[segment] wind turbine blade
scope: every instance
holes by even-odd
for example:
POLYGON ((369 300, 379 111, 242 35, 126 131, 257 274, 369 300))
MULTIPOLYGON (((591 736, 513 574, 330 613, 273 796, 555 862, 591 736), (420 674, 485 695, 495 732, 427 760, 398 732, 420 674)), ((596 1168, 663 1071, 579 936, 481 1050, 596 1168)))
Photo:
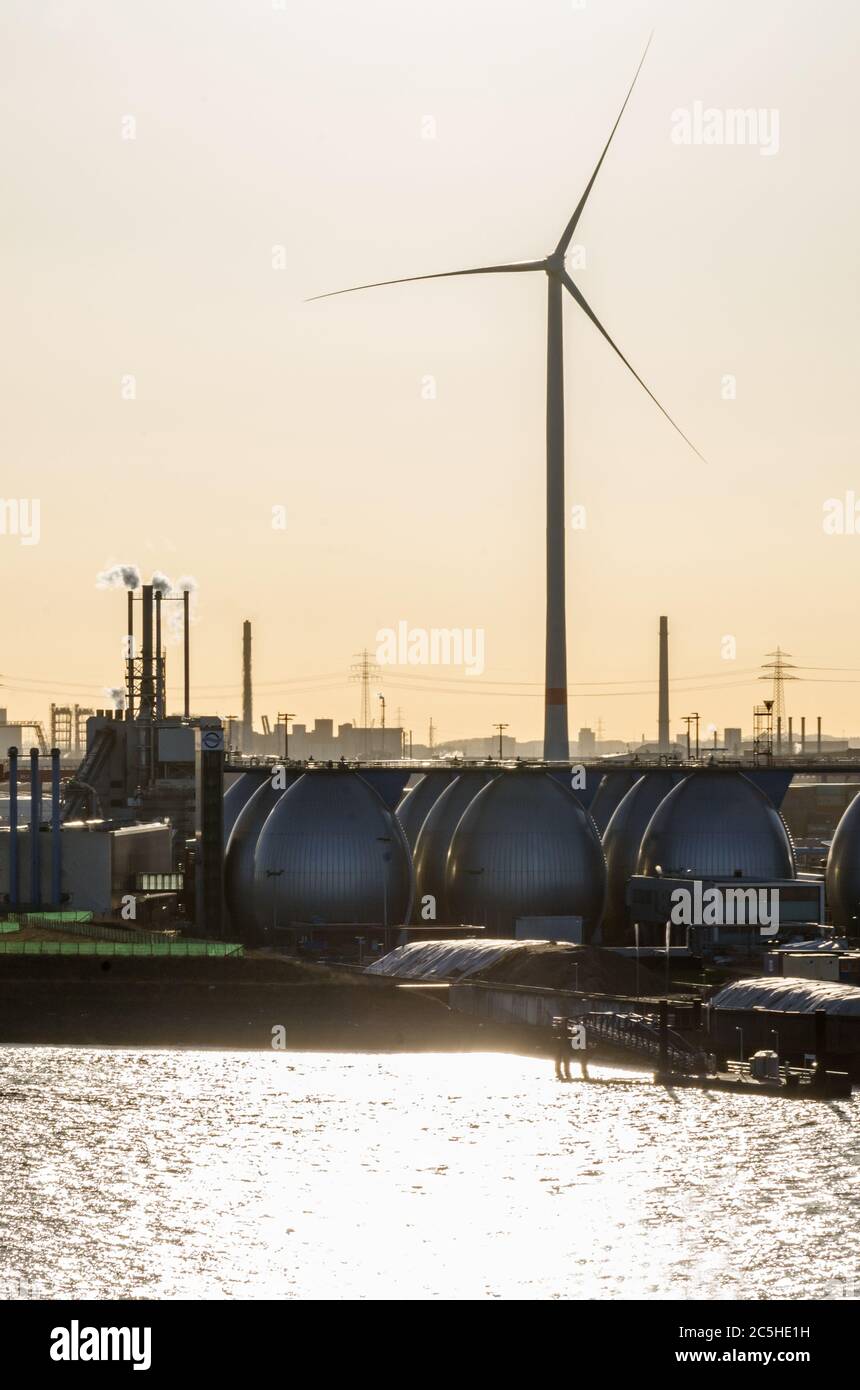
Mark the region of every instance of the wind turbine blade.
POLYGON ((545 266, 545 261, 525 261, 520 262, 474 268, 409 277, 355 286, 310 297, 307 302, 372 288, 442 278, 448 278, 459 276, 543 270, 545 266))
POLYGON ((639 64, 618 116, 598 162, 582 196, 573 213, 560 239, 556 249, 557 253, 565 254, 610 145, 630 98, 642 67, 653 37, 653 30, 649 37, 639 64))
POLYGON ((563 282, 573 298, 609 344, 617 355, 679 435, 702 461, 708 463, 704 457, 671 417, 644 382, 618 347, 590 307, 582 294, 567 273, 563 272, 562 276, 563 282))

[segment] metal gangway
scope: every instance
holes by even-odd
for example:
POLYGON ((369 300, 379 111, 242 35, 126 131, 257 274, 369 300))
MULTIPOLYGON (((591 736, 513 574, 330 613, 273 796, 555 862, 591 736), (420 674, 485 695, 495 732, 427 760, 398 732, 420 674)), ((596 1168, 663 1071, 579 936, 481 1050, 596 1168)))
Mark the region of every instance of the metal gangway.
POLYGON ((595 1011, 575 1018, 553 1018, 553 1026, 556 1033, 567 1032, 576 1025, 584 1025, 588 1047, 603 1042, 637 1056, 657 1061, 662 1069, 694 1075, 706 1073, 712 1069, 711 1058, 681 1035, 647 1015, 595 1011))

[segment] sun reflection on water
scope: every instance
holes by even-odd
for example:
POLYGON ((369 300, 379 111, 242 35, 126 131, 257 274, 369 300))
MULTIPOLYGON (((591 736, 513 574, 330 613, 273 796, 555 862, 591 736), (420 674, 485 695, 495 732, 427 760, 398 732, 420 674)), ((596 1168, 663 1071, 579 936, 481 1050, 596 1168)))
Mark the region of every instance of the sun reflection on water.
POLYGON ((0 1050, 4 1183, 0 1203, 3 1243, 0 1289, 7 1297, 598 1298, 852 1297, 859 1267, 855 1216, 860 1168, 858 1101, 817 1104, 658 1089, 645 1077, 598 1068, 593 1075, 612 1085, 557 1084, 550 1063, 497 1054, 387 1055, 91 1050, 4 1048, 0 1050))

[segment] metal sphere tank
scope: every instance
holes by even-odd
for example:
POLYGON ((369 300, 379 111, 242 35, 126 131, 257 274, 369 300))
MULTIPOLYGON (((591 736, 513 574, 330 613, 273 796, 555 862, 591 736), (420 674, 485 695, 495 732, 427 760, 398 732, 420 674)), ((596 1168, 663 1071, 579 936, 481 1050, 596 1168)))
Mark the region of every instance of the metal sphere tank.
POLYGON ((586 937, 597 928, 603 908, 606 875, 603 851, 594 822, 567 786, 541 770, 517 770, 501 774, 476 794, 459 821, 450 845, 445 882, 447 907, 452 920, 486 926, 488 935, 513 936, 518 917, 581 915, 586 937))
POLYGON ((397 816, 412 852, 425 818, 440 794, 457 774, 456 769, 448 768, 427 771, 414 786, 406 790, 397 807, 397 816))
POLYGON ((395 815, 360 774, 345 768, 307 770, 281 797, 269 815, 257 842, 254 867, 256 921, 266 931, 293 923, 351 923, 400 925, 408 920, 412 902, 413 877, 410 851, 395 815))
POLYGON ((627 944, 628 917, 625 899, 627 883, 636 869, 642 837, 656 808, 678 781, 679 775, 666 771, 644 773, 625 794, 614 811, 602 836, 607 869, 607 895, 601 934, 602 944, 627 944))
POLYGON ((741 773, 703 770, 691 773, 665 796, 655 811, 643 835, 636 871, 641 874, 654 874, 659 866, 663 876, 728 877, 767 879, 793 878, 796 874, 793 845, 785 823, 766 795, 741 773))
POLYGON ((226 848, 235 822, 247 802, 261 784, 261 776, 246 772, 240 775, 230 786, 224 794, 223 803, 223 818, 224 822, 223 839, 226 848))
POLYGON ((464 770, 441 792, 423 822, 414 847, 414 858, 416 885, 416 897, 414 919, 417 924, 421 924, 422 899, 431 895, 435 900, 435 916, 428 921, 446 922, 449 918, 445 901, 445 876, 448 853, 452 837, 461 817, 476 794, 498 774, 496 770, 470 768, 464 770))
POLYGON ((613 813, 627 792, 642 775, 638 772, 624 769, 604 774, 589 807, 589 811, 600 835, 605 830, 613 813))
POLYGON ((281 769, 277 787, 270 776, 264 778, 236 818, 225 853, 224 872, 225 897, 233 931, 248 940, 255 935, 254 903, 254 855, 259 835, 272 809, 285 792, 301 775, 301 769, 289 770, 281 769))
POLYGON ((858 931, 857 923, 860 918, 860 794, 849 803, 836 828, 828 855, 825 878, 826 897, 832 921, 837 926, 850 929, 851 935, 856 935, 858 931))

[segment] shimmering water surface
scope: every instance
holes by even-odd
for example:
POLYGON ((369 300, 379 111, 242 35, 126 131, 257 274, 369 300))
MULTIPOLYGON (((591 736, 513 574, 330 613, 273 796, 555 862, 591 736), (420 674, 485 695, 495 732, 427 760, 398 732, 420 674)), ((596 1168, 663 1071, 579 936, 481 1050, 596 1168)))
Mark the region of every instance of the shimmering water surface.
POLYGON ((829 1104, 662 1091, 641 1076, 598 1070, 613 1085, 555 1083, 551 1063, 497 1055, 362 1055, 6 1048, 0 1048, 0 1293, 7 1297, 640 1298, 835 1298, 860 1296, 860 1098, 829 1104))

